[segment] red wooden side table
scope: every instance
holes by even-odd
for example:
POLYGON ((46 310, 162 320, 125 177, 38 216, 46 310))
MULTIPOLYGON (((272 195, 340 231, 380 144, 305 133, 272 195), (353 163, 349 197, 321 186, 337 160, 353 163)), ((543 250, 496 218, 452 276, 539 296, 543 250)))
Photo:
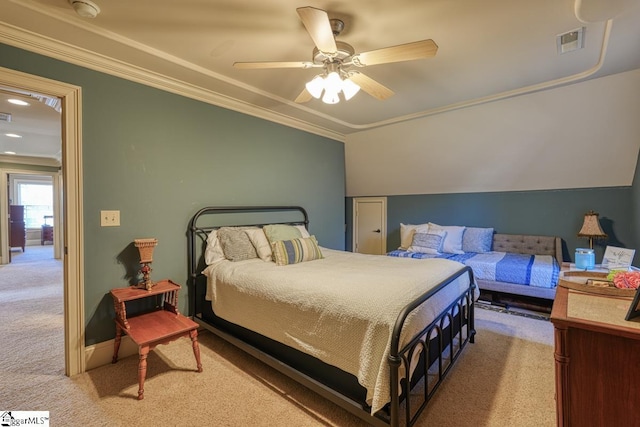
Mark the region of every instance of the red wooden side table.
POLYGON ((142 289, 134 287, 112 289, 110 292, 114 300, 116 333, 112 363, 116 363, 123 332, 128 335, 139 346, 139 362, 138 379, 139 383, 138 400, 144 399, 144 382, 146 377, 148 353, 160 344, 166 344, 184 336, 190 336, 197 365, 197 371, 202 372, 199 346, 197 338, 198 323, 180 314, 177 309, 179 285, 169 280, 164 280, 156 283, 151 290, 142 289), (126 302, 155 296, 161 301, 155 310, 128 318, 126 311, 126 302))

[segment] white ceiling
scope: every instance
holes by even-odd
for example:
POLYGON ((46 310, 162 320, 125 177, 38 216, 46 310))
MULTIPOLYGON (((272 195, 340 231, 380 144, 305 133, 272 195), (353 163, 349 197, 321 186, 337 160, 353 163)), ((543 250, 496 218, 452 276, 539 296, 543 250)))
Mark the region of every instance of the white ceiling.
POLYGON ((247 0, 94 0, 102 10, 94 20, 77 16, 67 0, 0 0, 0 41, 149 84, 341 140, 350 133, 550 87, 640 68, 640 8, 637 0, 392 0, 306 1, 271 0, 267 2, 247 0), (314 44, 295 11, 304 5, 320 8, 345 22, 345 29, 339 37, 360 52, 431 38, 439 47, 436 57, 408 62, 370 66, 360 70, 395 92, 395 96, 381 102, 361 91, 352 100, 331 106, 314 99, 304 105, 293 102, 318 69, 243 70, 232 67, 235 61, 310 61, 314 44), (584 49, 558 55, 556 35, 585 27, 584 49))
POLYGON ((50 98, 24 93, 18 93, 4 89, 0 85, 0 113, 10 114, 10 121, 0 121, 0 155, 3 159, 7 155, 25 157, 33 157, 53 159, 57 162, 61 162, 61 116, 57 98, 50 98), (29 105, 17 105, 9 103, 9 99, 17 99, 25 102, 29 105), (20 138, 6 136, 7 133, 19 135, 20 138))

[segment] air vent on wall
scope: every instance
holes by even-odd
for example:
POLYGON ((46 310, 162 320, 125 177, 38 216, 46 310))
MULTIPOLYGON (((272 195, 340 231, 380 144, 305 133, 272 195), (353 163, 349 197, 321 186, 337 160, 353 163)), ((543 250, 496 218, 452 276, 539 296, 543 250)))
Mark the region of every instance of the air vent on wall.
POLYGON ((0 112, 0 121, 7 122, 11 122, 11 113, 4 113, 0 112))
POLYGON ((579 28, 557 36, 557 44, 558 54, 561 54, 577 50, 583 48, 584 44, 584 27, 579 28))

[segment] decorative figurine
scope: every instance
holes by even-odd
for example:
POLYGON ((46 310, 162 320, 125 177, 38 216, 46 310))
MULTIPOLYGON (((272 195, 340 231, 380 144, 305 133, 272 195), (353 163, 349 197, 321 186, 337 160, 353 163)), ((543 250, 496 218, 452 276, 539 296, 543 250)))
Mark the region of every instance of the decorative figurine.
POLYGON ((153 253, 154 249, 157 244, 157 239, 153 238, 149 238, 147 239, 135 239, 133 244, 138 248, 140 256, 141 272, 143 276, 143 280, 139 283, 137 287, 142 289, 151 290, 155 283, 150 280, 150 273, 152 270, 150 266, 153 260, 153 253))

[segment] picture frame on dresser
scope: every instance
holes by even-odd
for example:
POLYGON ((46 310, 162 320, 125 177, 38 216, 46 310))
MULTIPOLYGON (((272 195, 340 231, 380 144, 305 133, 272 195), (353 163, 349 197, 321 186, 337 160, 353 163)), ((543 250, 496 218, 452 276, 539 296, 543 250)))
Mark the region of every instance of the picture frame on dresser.
POLYGON ((638 288, 633 299, 626 316, 624 319, 628 321, 640 316, 640 288, 638 288))
POLYGON ((607 246, 604 253, 602 265, 607 267, 610 270, 628 270, 631 266, 635 253, 635 249, 630 249, 618 247, 611 246, 607 246))

